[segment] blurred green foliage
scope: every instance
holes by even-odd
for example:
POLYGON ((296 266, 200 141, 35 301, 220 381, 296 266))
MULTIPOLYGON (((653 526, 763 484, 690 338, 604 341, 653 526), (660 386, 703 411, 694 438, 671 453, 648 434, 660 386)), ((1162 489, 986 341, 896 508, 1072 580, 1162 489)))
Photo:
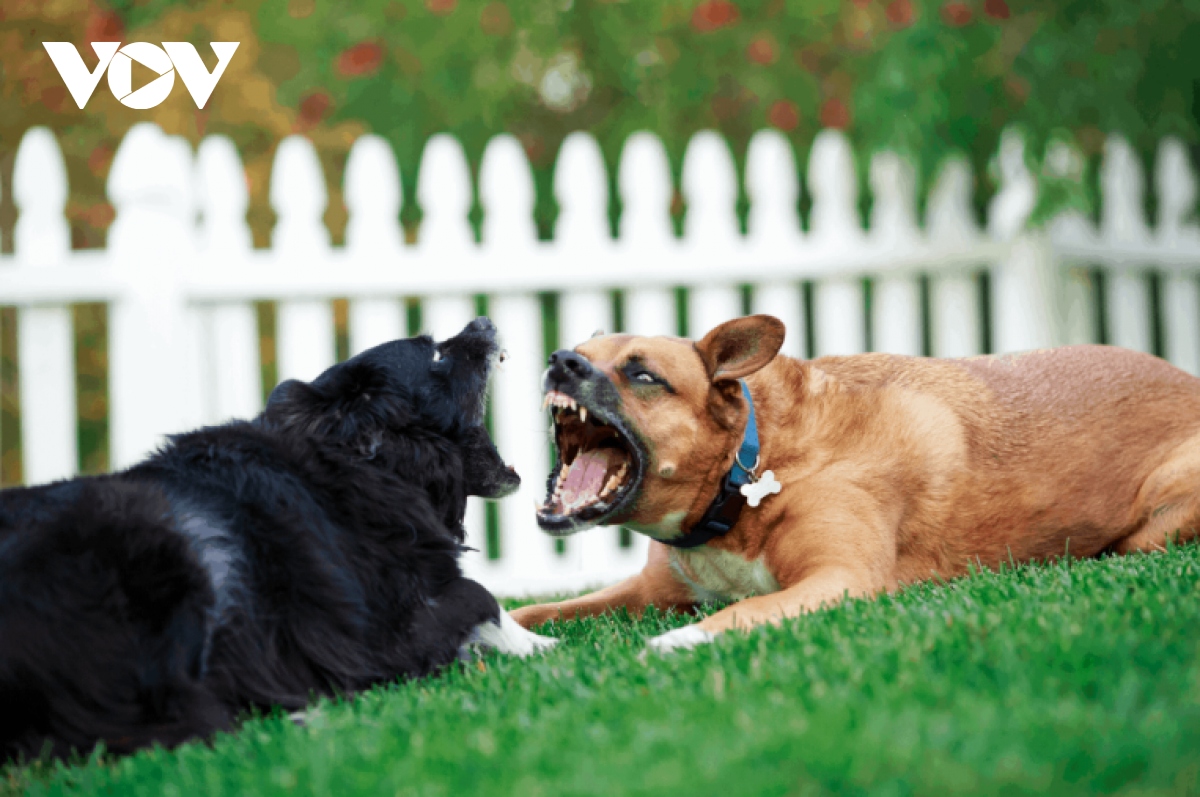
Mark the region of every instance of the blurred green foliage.
MULTIPOLYGON (((1091 158, 1099 152, 1107 132, 1124 132, 1148 160, 1165 134, 1200 142, 1200 0, 814 0, 790 5, 781 0, 526 0, 360 0, 354 4, 293 0, 6 0, 0 24, 0 161, 10 157, 26 127, 46 123, 61 133, 73 176, 72 215, 81 245, 96 245, 112 216, 101 191, 113 151, 130 123, 147 118, 196 142, 205 133, 225 133, 236 141, 250 169, 256 239, 265 245, 272 217, 265 196, 271 155, 280 138, 295 131, 311 136, 321 153, 334 194, 327 220, 338 240, 345 216, 338 191, 347 150, 359 133, 374 132, 392 142, 401 163, 405 192, 404 218, 410 229, 420 218, 414 192, 421 148, 432 133, 450 130, 462 140, 475 166, 489 137, 503 131, 519 137, 537 173, 539 228, 550 235, 555 211, 549 183, 557 147, 573 129, 594 132, 612 166, 628 133, 645 128, 663 135, 677 176, 688 137, 709 127, 725 133, 739 162, 752 132, 770 125, 786 132, 803 159, 818 129, 843 128, 862 156, 886 146, 913 156, 926 183, 949 151, 968 153, 980 178, 1006 124, 1024 125, 1036 157, 1051 136, 1069 137, 1091 158), (236 40, 242 44, 207 107, 200 112, 180 89, 157 109, 133 112, 100 88, 83 111, 74 107, 40 42, 68 39, 92 57, 86 41, 193 41, 212 67, 211 40, 236 40)), ((978 186, 981 200, 991 189, 985 178, 978 186)))

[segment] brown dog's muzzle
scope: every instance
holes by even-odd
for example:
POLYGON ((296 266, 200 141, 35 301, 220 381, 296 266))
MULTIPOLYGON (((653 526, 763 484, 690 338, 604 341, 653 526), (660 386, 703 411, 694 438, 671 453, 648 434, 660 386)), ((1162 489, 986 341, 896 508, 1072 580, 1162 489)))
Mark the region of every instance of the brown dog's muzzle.
POLYGON ((609 377, 576 352, 561 350, 551 355, 543 383, 545 391, 544 407, 550 408, 553 420, 557 458, 548 480, 546 501, 537 509, 538 524, 547 532, 559 536, 570 534, 600 524, 619 515, 631 506, 641 482, 646 456, 644 446, 623 413, 620 394, 609 377))

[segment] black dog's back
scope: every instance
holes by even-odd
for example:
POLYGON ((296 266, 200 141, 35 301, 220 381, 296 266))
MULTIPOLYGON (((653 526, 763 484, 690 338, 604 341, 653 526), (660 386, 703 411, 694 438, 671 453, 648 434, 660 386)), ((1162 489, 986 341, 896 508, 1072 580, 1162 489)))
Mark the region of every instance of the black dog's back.
POLYGON ((0 753, 36 755, 47 745, 54 756, 66 755, 72 747, 84 751, 101 738, 116 752, 126 752, 155 742, 171 745, 230 725, 230 712, 206 689, 202 679, 213 591, 183 537, 169 531, 170 507, 162 493, 146 486, 119 483, 102 477, 6 492, 0 506, 0 664, 0 753))

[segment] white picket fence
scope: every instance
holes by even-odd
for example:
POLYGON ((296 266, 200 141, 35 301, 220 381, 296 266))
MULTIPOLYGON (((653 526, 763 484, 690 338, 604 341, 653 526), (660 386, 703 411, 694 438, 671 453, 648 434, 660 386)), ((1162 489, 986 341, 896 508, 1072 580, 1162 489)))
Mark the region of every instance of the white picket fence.
MULTIPOLYGON (((547 417, 539 411, 544 336, 538 292, 559 293, 559 345, 571 346, 614 324, 611 290, 623 290, 625 330, 646 334, 677 333, 675 287, 687 287, 687 332, 694 336, 743 311, 743 285, 749 285, 751 310, 775 314, 788 324, 787 353, 850 353, 873 349, 921 355, 927 314, 933 355, 958 356, 982 352, 986 312, 994 351, 1009 351, 1099 338, 1097 307, 1105 307, 1111 342, 1148 351, 1159 328, 1170 360, 1200 374, 1200 231, 1190 219, 1196 192, 1192 169, 1179 142, 1163 142, 1155 176, 1160 212, 1153 229, 1142 213, 1143 176, 1128 146, 1116 136, 1108 142, 1102 179, 1104 216, 1098 229, 1078 216, 1061 216, 1044 232, 1024 230, 1037 193, 1017 135, 1006 135, 997 158, 1001 182, 982 230, 970 210, 971 175, 963 160, 947 159, 928 199, 926 225, 918 228, 913 171, 894 154, 878 154, 869 165, 874 202, 868 231, 860 225, 850 149, 842 135, 826 130, 815 143, 806 171, 814 199, 809 233, 800 232, 796 163, 784 138, 762 131, 751 142, 745 178, 752 205, 745 237, 736 222, 737 181, 728 148, 714 132, 692 138, 684 162, 683 186, 688 208, 684 237, 673 236, 668 214, 671 192, 665 149, 651 134, 635 134, 625 145, 617 180, 624 207, 618 240, 608 236, 607 186, 598 145, 585 134, 570 136, 559 157, 554 187, 561 210, 553 242, 536 241, 531 171, 515 138, 501 135, 490 141, 480 169, 483 245, 476 244, 466 217, 472 199, 466 161, 456 139, 436 135, 424 151, 418 191, 424 216, 417 245, 405 246, 398 220, 401 198, 396 162, 383 140, 367 135, 354 145, 344 180, 350 217, 344 247, 334 248, 321 218, 328 202, 317 156, 307 140, 293 135, 278 146, 269 196, 278 217, 270 250, 252 249, 244 171, 229 139, 212 135, 194 153, 185 141, 142 123, 129 131, 113 163, 107 190, 117 213, 104 251, 71 251, 64 213, 67 177, 54 135, 44 129, 28 130, 18 151, 14 183, 18 216, 14 255, 0 258, 0 305, 18 307, 22 470, 30 484, 73 475, 78 467, 71 303, 107 302, 109 323, 110 450, 114 469, 136 462, 167 433, 258 412, 262 394, 254 300, 277 301, 278 377, 309 379, 336 360, 332 298, 349 298, 351 354, 406 332, 403 298, 419 298, 424 327, 438 337, 452 334, 474 315, 474 294, 485 294, 511 357, 494 384, 493 409, 498 447, 525 478, 520 494, 499 504, 500 557, 472 554, 466 569, 500 594, 545 594, 610 582, 637 570, 645 558, 644 538, 622 549, 615 529, 598 529, 569 539, 563 554, 535 527, 532 502, 540 498, 548 468, 547 417), (977 275, 991 275, 991 307, 982 308, 977 275), (871 280, 871 316, 868 320, 863 278, 871 280), (928 277, 928 300, 922 300, 921 275, 928 277)), ((467 520, 473 546, 485 551, 483 506, 472 503, 467 520)))

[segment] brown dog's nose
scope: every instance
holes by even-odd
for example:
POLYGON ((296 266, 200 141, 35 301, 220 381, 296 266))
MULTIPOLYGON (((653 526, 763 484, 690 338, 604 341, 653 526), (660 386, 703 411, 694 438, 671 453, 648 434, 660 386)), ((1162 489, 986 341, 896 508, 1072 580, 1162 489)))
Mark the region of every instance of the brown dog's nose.
POLYGON ((592 371, 592 366, 584 357, 570 350, 559 350, 550 355, 549 362, 551 374, 563 378, 574 378, 579 379, 586 378, 592 371))

